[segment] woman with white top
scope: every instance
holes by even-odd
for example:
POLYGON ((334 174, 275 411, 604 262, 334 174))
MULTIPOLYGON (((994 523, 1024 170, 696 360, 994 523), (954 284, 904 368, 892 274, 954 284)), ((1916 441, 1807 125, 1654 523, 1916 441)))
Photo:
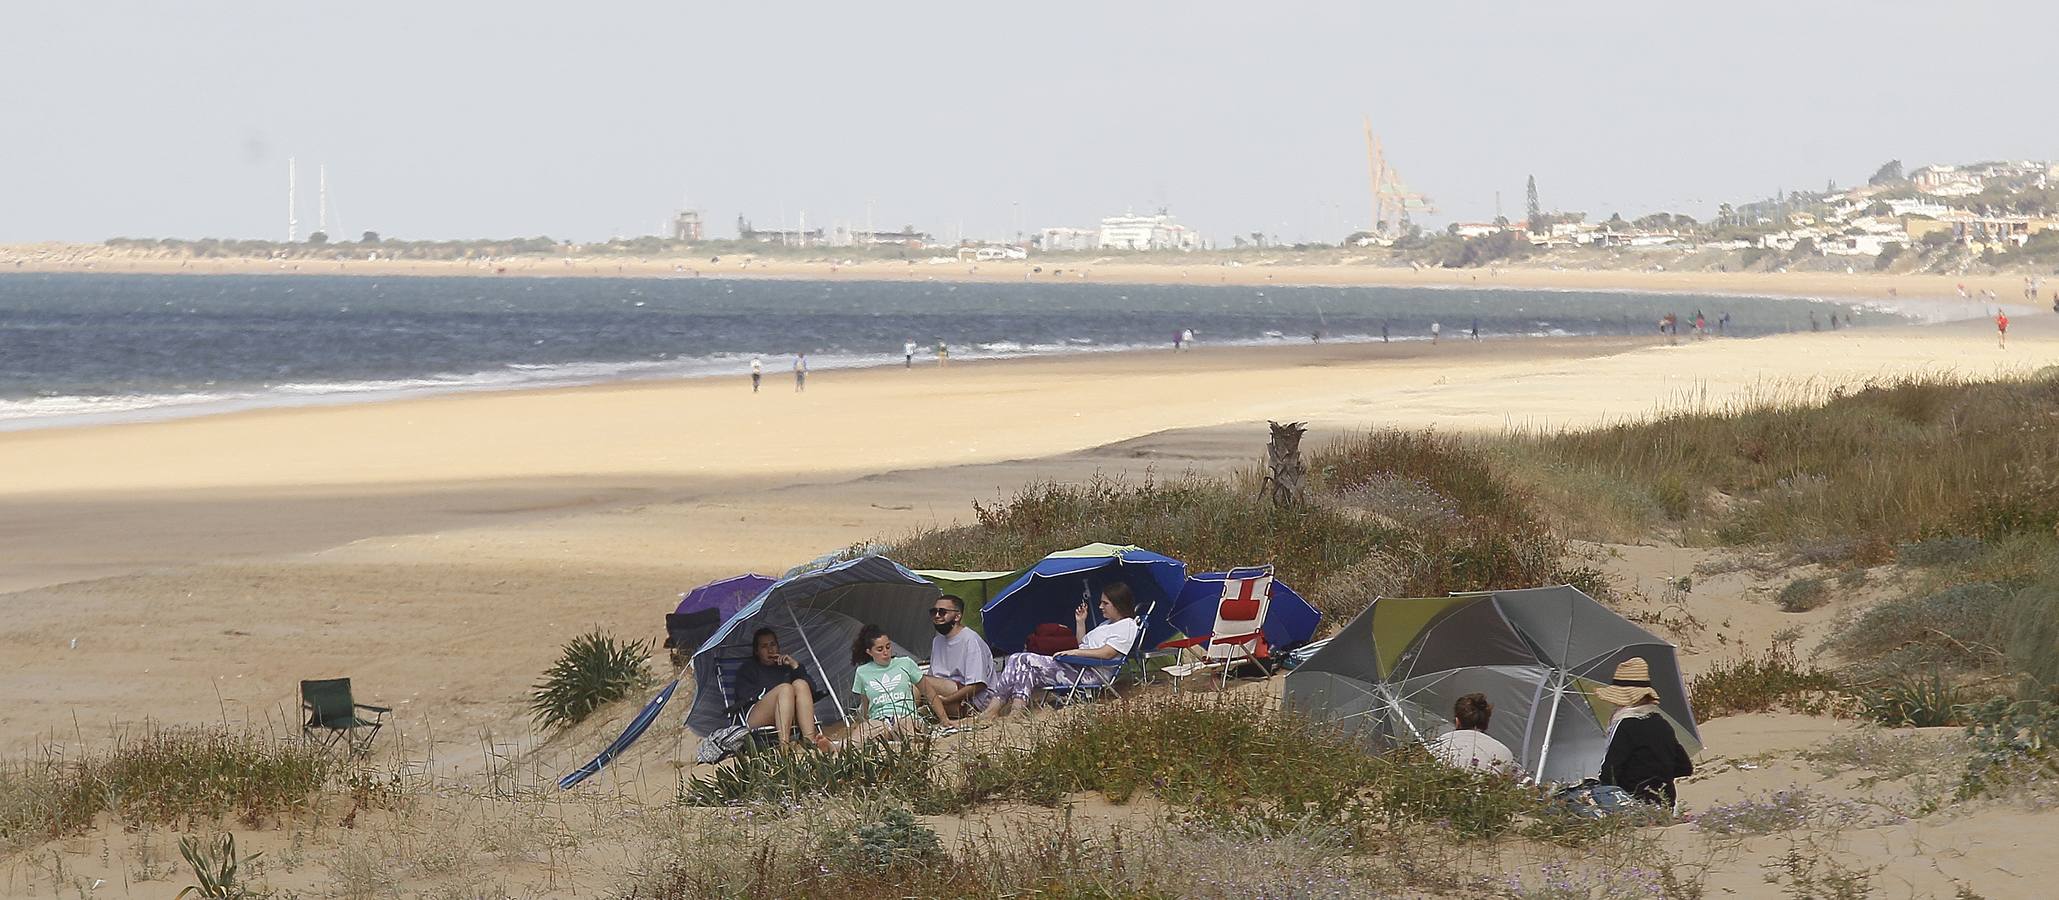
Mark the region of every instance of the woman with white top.
POLYGON ((992 688, 994 698, 982 714, 984 718, 994 719, 1006 714, 1012 705, 1027 701, 1033 691, 1070 685, 1075 675, 1091 684, 1104 679, 1104 670, 1096 668, 1083 671, 1076 665, 1068 665, 1067 660, 1086 659, 1110 660, 1125 657, 1139 637, 1140 625, 1134 616, 1135 604, 1133 592, 1126 584, 1116 582, 1103 589, 1099 602, 1099 610, 1105 622, 1090 631, 1085 629, 1089 611, 1083 601, 1075 611, 1075 633, 1085 632, 1078 648, 1049 655, 1026 652, 1010 654, 992 688))

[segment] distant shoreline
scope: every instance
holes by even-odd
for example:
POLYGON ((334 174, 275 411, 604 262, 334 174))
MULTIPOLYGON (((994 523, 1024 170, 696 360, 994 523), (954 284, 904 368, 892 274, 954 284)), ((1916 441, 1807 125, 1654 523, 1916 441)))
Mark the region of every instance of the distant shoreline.
POLYGON ((1858 300, 1958 300, 1961 284, 1974 297, 1991 290, 2002 304, 2024 303, 2022 274, 1968 275, 1801 272, 1724 272, 1635 269, 1577 269, 1516 266, 1451 269, 1340 263, 1304 264, 1260 260, 1245 264, 1184 264, 1174 261, 1129 261, 1116 258, 1032 257, 1029 261, 928 263, 924 261, 861 260, 850 262, 724 255, 711 264, 710 257, 521 257, 493 260, 354 260, 158 257, 97 245, 0 245, 0 273, 195 274, 319 274, 388 277, 427 276, 685 278, 699 277, 981 283, 1072 283, 1324 286, 1451 287, 1652 292, 1858 300))

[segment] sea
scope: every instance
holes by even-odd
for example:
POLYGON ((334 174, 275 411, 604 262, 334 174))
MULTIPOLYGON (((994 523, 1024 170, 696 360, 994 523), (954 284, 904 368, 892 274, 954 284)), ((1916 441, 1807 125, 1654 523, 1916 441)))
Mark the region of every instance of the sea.
POLYGON ((789 370, 793 354, 806 353, 812 370, 902 364, 905 342, 918 344, 917 363, 932 361, 940 341, 955 360, 1169 348, 1177 333, 1191 329, 1197 347, 1342 341, 1429 340, 1432 322, 1442 323, 1444 339, 1504 340, 1552 336, 1654 334, 1661 315, 1675 313, 1686 332, 1698 310, 1712 322, 1727 312, 1726 334, 1743 337, 1798 330, 1858 311, 1861 327, 1903 320, 1891 310, 1806 299, 1622 292, 1404 287, 1221 286, 611 278, 36 274, 0 273, 0 431, 163 418, 272 406, 357 402, 418 394, 689 377, 741 376, 756 356, 773 372, 789 370))

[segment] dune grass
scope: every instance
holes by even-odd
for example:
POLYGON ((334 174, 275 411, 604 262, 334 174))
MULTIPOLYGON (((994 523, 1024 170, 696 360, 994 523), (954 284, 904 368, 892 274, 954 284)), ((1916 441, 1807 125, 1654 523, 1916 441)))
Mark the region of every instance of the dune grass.
POLYGON ((53 752, 0 765, 0 850, 18 848, 51 838, 81 833, 103 812, 131 824, 172 824, 233 818, 252 824, 303 808, 316 794, 346 772, 340 760, 309 743, 271 740, 261 735, 214 729, 152 728, 139 735, 119 737, 108 750, 66 756, 53 752))
POLYGON ((1940 376, 1897 379, 1853 389, 1806 384, 1771 388, 1732 408, 1685 410, 1597 429, 1510 435, 1491 443, 1525 482, 1537 485, 1576 522, 1587 521, 1617 532, 1671 526, 1719 545, 1834 540, 1850 541, 1845 555, 1867 563, 1892 558, 1897 544, 1954 536, 1989 539, 2015 534, 2049 532, 2059 523, 2059 418, 2048 414, 2059 402, 2059 372, 2032 376, 1975 382, 1940 376), (1588 490, 1599 481, 1611 490, 1588 490))
POLYGON ((1310 500, 1299 509, 1279 510, 1264 501, 1254 476, 1127 480, 1099 476, 1083 483, 1036 483, 995 504, 975 504, 975 521, 968 525, 924 531, 894 542, 889 552, 898 560, 920 568, 1009 569, 1056 549, 1100 541, 1136 544, 1181 559, 1195 572, 1268 562, 1332 622, 1348 620, 1378 595, 1407 596, 1570 581, 1601 590, 1595 572, 1564 568, 1564 544, 1534 513, 1529 496, 1495 474, 1486 456, 1457 439, 1426 432, 1376 430, 1342 439, 1312 454, 1310 500))

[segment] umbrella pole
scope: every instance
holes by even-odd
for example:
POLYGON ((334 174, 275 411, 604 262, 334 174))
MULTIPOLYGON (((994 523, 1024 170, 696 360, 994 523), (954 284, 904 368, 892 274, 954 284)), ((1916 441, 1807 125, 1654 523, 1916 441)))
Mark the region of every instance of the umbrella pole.
MULTIPOLYGON (((817 672, 821 674, 825 681, 825 689, 830 692, 834 700, 836 692, 835 687, 829 684, 826 669, 813 649, 812 645, 790 602, 788 606, 790 617, 798 634, 800 634, 805 648, 817 667, 817 672)), ((835 705, 840 719, 848 731, 850 725, 849 719, 840 700, 836 700, 835 705)))
POLYGON ((1552 672, 1551 702, 1547 714, 1547 724, 1538 761, 1537 770, 1534 774, 1538 783, 1544 783, 1545 778, 1544 774, 1552 741, 1556 720, 1556 714, 1561 694, 1565 686, 1565 677, 1563 671, 1555 668, 1552 672))

